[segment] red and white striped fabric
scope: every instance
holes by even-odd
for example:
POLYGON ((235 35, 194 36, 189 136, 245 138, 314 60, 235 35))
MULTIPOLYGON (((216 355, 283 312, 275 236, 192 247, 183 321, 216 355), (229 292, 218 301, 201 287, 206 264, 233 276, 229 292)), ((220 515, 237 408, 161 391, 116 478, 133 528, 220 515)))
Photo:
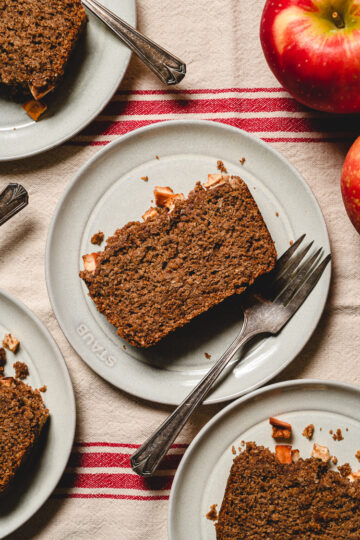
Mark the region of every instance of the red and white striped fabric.
POLYGON ((135 444, 97 442, 85 443, 75 443, 66 471, 52 497, 57 498, 74 498, 121 499, 142 501, 159 500, 168 500, 172 483, 176 469, 187 447, 186 443, 173 445, 164 459, 155 475, 150 478, 143 478, 133 472, 130 465, 131 454, 140 446, 135 444))
POLYGON ((243 129, 268 142, 298 143, 303 142, 336 142, 352 140, 358 131, 357 118, 347 116, 339 117, 335 123, 333 116, 325 113, 311 111, 297 102, 282 88, 272 87, 266 88, 241 88, 149 90, 119 91, 94 122, 72 141, 75 144, 102 146, 122 135, 137 128, 162 121, 181 119, 205 119, 220 122, 243 129))

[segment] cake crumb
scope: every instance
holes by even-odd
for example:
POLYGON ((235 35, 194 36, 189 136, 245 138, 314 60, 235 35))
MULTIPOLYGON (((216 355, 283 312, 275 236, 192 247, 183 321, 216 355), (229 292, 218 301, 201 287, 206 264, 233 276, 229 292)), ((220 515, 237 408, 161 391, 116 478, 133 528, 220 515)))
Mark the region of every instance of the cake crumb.
POLYGON ((29 370, 27 365, 23 362, 18 361, 13 364, 13 368, 15 369, 15 378, 17 379, 24 380, 29 374, 29 370))
POLYGON ((349 430, 347 427, 346 429, 347 433, 349 430))
POLYGON ((155 157, 158 161, 160 159, 158 155, 155 156, 155 157))
POLYGON ((239 161, 242 166, 245 162, 245 157, 242 157, 239 161))
POLYGON ((310 425, 306 426, 302 433, 302 435, 308 439, 309 441, 312 437, 314 432, 314 425, 312 424, 308 424, 310 425))
POLYGON ((279 217, 279 212, 275 212, 276 217, 279 217))
POLYGON ((147 177, 149 176, 144 176, 140 178, 142 179, 140 180, 142 180, 146 182, 147 182, 149 178, 147 177))
POLYGON ((126 346, 127 345, 123 344, 123 349, 126 350, 126 346))
POLYGON ((101 245, 104 239, 104 234, 102 231, 98 231, 98 232, 94 234, 91 238, 91 243, 95 245, 101 245))
POLYGON ((4 347, 11 351, 11 352, 16 353, 19 347, 20 343, 21 342, 11 334, 9 333, 10 334, 6 334, 2 342, 3 347, 4 347))
POLYGON ((329 431, 329 434, 333 435, 331 434, 333 434, 333 430, 331 428, 329 431))
POLYGON ((337 467, 338 471, 340 472, 341 476, 345 478, 346 477, 351 474, 352 471, 349 463, 346 463, 342 465, 337 467))
POLYGON ((292 246, 293 244, 293 240, 290 240, 289 245, 292 246))
POLYGON ((206 517, 208 520, 215 521, 218 519, 218 515, 216 507, 217 507, 217 504, 213 504, 212 506, 211 504, 210 510, 206 515, 206 517))
POLYGON ((319 430, 322 431, 322 427, 320 427, 319 430))
POLYGON ((236 454, 236 449, 234 445, 232 445, 232 452, 235 456, 236 454))
POLYGON ((47 391, 47 387, 48 386, 44 385, 38 389, 40 390, 38 391, 42 392, 46 392, 47 391))
POLYGON ((337 465, 338 461, 338 458, 336 456, 332 456, 331 459, 332 463, 335 465, 337 465))
POLYGON ((222 160, 218 160, 217 163, 217 169, 222 173, 227 173, 227 170, 222 160))
POLYGON ((340 428, 338 428, 335 433, 334 433, 332 438, 336 441, 340 441, 344 439, 343 434, 342 436, 342 432, 340 428))
POLYGON ((211 355, 209 353, 205 352, 204 355, 206 358, 206 359, 210 359, 211 357, 211 355))

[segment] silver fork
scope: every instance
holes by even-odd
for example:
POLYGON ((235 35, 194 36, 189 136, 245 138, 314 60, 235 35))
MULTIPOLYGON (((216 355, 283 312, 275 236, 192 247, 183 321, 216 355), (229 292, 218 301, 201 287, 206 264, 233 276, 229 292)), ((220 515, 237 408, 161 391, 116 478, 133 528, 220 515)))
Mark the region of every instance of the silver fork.
POLYGON ((96 0, 82 0, 82 3, 117 35, 119 39, 137 55, 155 74, 164 83, 168 85, 174 85, 179 83, 184 77, 186 73, 186 66, 184 62, 139 32, 134 28, 96 0))
POLYGON ((244 321, 240 333, 221 357, 192 391, 158 429, 131 457, 131 467, 138 474, 144 476, 150 476, 154 473, 165 454, 194 411, 202 402, 220 375, 238 350, 254 336, 265 333, 275 335, 284 327, 309 295, 322 275, 331 258, 330 254, 323 258, 323 252, 322 247, 306 258, 314 242, 299 248, 305 237, 305 233, 278 259, 275 269, 271 274, 260 280, 256 287, 256 291, 250 293, 243 303, 244 321))

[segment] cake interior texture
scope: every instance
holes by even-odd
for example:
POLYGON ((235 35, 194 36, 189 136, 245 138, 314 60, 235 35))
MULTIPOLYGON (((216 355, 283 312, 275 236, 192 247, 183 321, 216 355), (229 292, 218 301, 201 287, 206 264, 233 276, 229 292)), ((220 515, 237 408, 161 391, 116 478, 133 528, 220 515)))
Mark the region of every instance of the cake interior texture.
POLYGON ((11 484, 15 476, 19 471, 33 450, 40 436, 41 432, 49 417, 49 413, 44 404, 41 396, 39 390, 34 390, 28 385, 18 380, 8 377, 0 378, 0 494, 2 494, 11 484))
POLYGON ((30 95, 30 86, 34 89, 35 93, 47 93, 52 86, 56 86, 64 75, 64 71, 71 54, 86 23, 86 15, 80 0, 1 0, 0 5, 0 81, 2 88, 6 88, 13 93, 15 97, 30 95))
POLYGON ((247 443, 246 449, 235 457, 228 480, 216 527, 216 540, 257 539, 353 539, 360 539, 360 480, 351 482, 335 470, 330 470, 328 465, 318 458, 301 459, 293 464, 281 464, 270 450, 254 443, 247 443))
POLYGON ((130 222, 107 239, 107 244, 104 250, 96 254, 96 271, 83 271, 79 274, 86 282, 90 295, 97 307, 116 328, 119 335, 133 345, 139 347, 152 346, 169 333, 185 324, 233 294, 240 294, 261 275, 271 271, 274 267, 276 259, 276 249, 259 210, 245 182, 236 176, 209 190, 198 183, 185 200, 176 200, 174 208, 169 212, 164 208, 160 208, 145 222, 130 222))

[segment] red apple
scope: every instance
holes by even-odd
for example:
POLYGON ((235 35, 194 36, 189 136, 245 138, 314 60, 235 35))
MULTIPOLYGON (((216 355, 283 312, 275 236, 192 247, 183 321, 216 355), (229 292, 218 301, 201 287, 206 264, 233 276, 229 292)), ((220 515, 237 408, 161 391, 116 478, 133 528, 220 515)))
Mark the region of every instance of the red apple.
POLYGON ((344 203, 346 210, 351 221, 360 235, 360 137, 358 137, 351 147, 346 156, 342 171, 341 180, 341 190, 344 203))
POLYGON ((280 83, 300 102, 312 108, 324 111, 339 113, 360 112, 360 0, 267 0, 263 12, 260 31, 261 43, 267 62, 280 83))

